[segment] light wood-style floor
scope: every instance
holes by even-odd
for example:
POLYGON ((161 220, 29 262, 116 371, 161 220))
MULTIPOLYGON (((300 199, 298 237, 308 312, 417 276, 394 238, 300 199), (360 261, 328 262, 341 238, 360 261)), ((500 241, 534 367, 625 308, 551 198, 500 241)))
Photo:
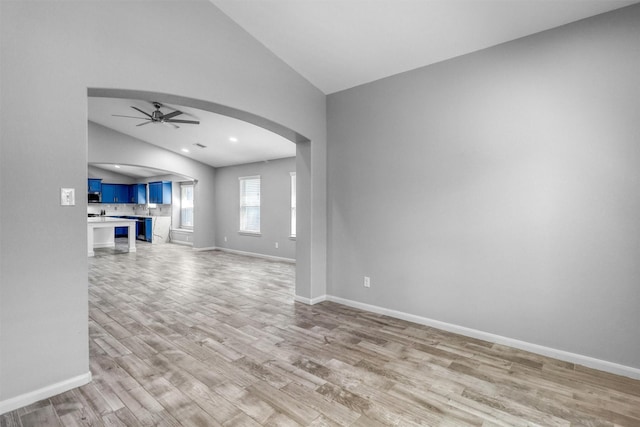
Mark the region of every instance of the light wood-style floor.
POLYGON ((195 252, 187 247, 139 245, 136 254, 120 254, 103 249, 90 262, 90 344, 93 383, 1 416, 0 426, 299 426, 454 426, 640 426, 640 382, 493 344, 327 302, 312 307, 293 302, 294 265, 234 255, 217 251, 195 252))

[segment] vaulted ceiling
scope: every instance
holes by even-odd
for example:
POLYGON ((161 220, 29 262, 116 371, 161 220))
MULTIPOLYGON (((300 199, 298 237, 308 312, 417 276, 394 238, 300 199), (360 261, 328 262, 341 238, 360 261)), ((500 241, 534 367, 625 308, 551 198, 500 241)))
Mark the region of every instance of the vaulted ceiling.
MULTIPOLYGON (((329 94, 512 40, 635 3, 640 0, 242 0, 209 0, 217 7, 325 94, 329 94)), ((184 112, 181 118, 201 121, 199 125, 182 125, 176 129, 158 123, 136 127, 141 121, 113 115, 144 117, 131 106, 153 112, 152 99, 89 98, 89 119, 128 135, 216 167, 294 156, 296 145, 280 136, 248 123, 202 110, 176 105, 163 106, 164 114, 178 109, 184 112)))
POLYGON ((519 38, 638 2, 637 0, 242 0, 209 0, 284 61, 326 94, 335 92, 519 38))

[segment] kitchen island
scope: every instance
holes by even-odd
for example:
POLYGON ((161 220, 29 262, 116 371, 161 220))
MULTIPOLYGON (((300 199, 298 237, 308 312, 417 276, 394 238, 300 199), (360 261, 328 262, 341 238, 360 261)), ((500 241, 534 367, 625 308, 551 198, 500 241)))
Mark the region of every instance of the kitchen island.
POLYGON ((88 217, 88 257, 95 256, 94 247, 111 247, 115 246, 114 233, 115 235, 115 227, 128 227, 128 246, 129 252, 136 252, 136 220, 120 218, 116 218, 100 216, 101 217, 88 217), (98 244, 96 241, 96 233, 101 234, 98 244), (103 240, 105 236, 107 239, 103 240))
MULTIPOLYGON (((116 218, 131 219, 139 222, 136 234, 135 234, 138 240, 142 240, 150 243, 157 244, 167 243, 169 240, 169 232, 171 225, 171 216, 165 216, 134 215, 119 216, 117 215, 110 215, 107 217, 116 218)), ((94 247, 99 247, 100 242, 98 238, 102 236, 96 235, 94 247)), ((118 236, 118 230, 116 230, 116 236, 118 236)), ((108 247, 106 244, 101 247, 108 247)))

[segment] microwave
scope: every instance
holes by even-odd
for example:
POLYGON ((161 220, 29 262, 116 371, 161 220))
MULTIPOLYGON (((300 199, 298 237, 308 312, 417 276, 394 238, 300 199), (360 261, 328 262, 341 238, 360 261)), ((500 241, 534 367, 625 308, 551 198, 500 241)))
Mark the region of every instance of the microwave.
POLYGON ((101 193, 97 192, 93 192, 95 193, 88 193, 88 203, 101 203, 101 193))

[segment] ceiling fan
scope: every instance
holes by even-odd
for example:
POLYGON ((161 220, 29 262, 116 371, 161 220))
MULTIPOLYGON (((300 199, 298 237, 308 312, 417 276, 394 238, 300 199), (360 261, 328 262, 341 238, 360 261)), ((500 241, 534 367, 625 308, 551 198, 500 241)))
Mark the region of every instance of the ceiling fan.
POLYGON ((135 126, 142 126, 151 123, 161 123, 176 128, 176 129, 180 127, 174 123, 193 124, 199 124, 199 121, 189 120, 180 120, 173 118, 184 113, 178 110, 175 110, 169 113, 165 114, 159 110, 164 106, 158 102, 150 102, 155 107, 155 111, 148 113, 137 107, 131 106, 133 109, 145 115, 147 117, 138 117, 123 115, 118 115, 114 114, 113 116, 139 119, 146 121, 135 126))

